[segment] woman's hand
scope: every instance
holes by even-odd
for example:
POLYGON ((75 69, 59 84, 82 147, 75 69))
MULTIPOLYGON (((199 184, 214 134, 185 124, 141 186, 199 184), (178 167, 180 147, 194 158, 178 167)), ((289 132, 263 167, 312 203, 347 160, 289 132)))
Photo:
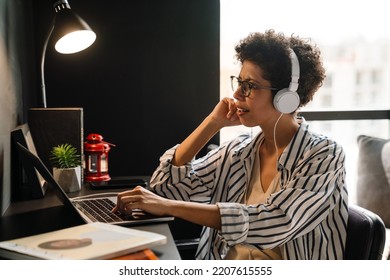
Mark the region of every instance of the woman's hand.
POLYGON ((140 209, 151 214, 158 216, 172 216, 187 220, 187 221, 201 225, 219 229, 221 228, 221 219, 218 207, 217 205, 204 204, 192 202, 172 200, 161 197, 146 189, 140 186, 136 186, 133 190, 126 191, 118 194, 116 207, 113 208, 112 212, 119 212, 125 214, 131 215, 133 209, 140 209))
POLYGON ((146 212, 159 216, 168 215, 166 210, 168 206, 166 206, 169 202, 169 200, 159 196, 141 186, 138 186, 131 190, 119 193, 117 197, 117 204, 111 212, 118 212, 131 215, 132 209, 140 209, 146 212))
POLYGON ((234 99, 225 97, 218 103, 210 114, 209 116, 215 121, 216 121, 222 129, 222 127, 240 125, 241 123, 237 114, 237 107, 235 103, 234 99))

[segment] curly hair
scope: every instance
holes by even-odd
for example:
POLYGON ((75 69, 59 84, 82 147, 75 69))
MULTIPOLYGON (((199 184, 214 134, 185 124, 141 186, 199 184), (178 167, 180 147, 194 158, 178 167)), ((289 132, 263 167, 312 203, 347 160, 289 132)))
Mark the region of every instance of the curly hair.
MULTIPOLYGON (((302 39, 297 36, 286 37, 283 33, 277 33, 273 30, 268 30, 263 33, 252 33, 241 41, 235 47, 236 57, 241 63, 247 60, 261 67, 263 71, 263 78, 270 81, 271 85, 277 89, 288 88, 291 80, 291 68, 290 49, 293 49, 299 59, 300 71, 299 85, 297 92, 300 97, 300 106, 306 105, 313 97, 315 93, 322 85, 325 78, 325 70, 322 62, 320 49, 315 44, 311 44, 309 39, 302 39)), ((277 90, 272 90, 273 95, 277 94, 277 90)))

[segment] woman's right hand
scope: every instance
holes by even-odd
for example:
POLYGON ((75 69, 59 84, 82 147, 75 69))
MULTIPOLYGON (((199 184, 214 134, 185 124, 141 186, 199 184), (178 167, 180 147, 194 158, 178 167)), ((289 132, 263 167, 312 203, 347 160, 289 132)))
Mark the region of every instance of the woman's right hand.
POLYGON ((181 166, 191 161, 198 153, 219 130, 224 127, 237 125, 241 124, 240 120, 237 115, 237 108, 233 99, 229 98, 223 98, 215 107, 213 110, 191 134, 178 146, 172 159, 171 163, 176 166, 181 166))
POLYGON ((226 97, 225 97, 218 103, 210 114, 209 117, 210 117, 215 121, 217 122, 220 127, 233 126, 240 125, 241 123, 239 118, 237 114, 237 107, 235 103, 234 99, 226 97))

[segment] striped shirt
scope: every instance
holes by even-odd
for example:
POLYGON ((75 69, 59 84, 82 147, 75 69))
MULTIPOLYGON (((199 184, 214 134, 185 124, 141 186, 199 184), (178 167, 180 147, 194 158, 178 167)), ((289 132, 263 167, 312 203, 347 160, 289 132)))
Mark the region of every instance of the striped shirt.
POLYGON ((343 259, 346 239, 346 231, 348 216, 348 196, 345 181, 345 155, 342 147, 332 140, 322 135, 316 134, 310 131, 306 122, 302 122, 297 132, 278 159, 278 171, 280 175, 281 190, 270 195, 266 203, 254 205, 240 204, 248 186, 258 146, 264 138, 262 131, 254 138, 244 135, 222 145, 201 158, 195 159, 183 166, 178 167, 170 164, 177 146, 166 151, 160 159, 160 164, 153 174, 150 185, 157 194, 172 199, 204 203, 217 204, 221 215, 221 230, 204 227, 201 232, 200 241, 196 255, 196 259, 223 259, 229 247, 243 242, 263 250, 280 246, 283 259, 297 260, 343 259))

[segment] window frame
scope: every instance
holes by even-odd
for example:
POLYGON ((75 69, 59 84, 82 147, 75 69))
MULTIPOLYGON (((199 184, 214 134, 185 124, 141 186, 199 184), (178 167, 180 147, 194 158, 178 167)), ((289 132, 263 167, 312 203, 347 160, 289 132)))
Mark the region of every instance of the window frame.
POLYGON ((317 121, 326 121, 347 120, 390 120, 390 110, 350 110, 336 111, 330 110, 332 111, 326 111, 314 110, 312 111, 300 111, 297 115, 303 116, 306 120, 317 121))

